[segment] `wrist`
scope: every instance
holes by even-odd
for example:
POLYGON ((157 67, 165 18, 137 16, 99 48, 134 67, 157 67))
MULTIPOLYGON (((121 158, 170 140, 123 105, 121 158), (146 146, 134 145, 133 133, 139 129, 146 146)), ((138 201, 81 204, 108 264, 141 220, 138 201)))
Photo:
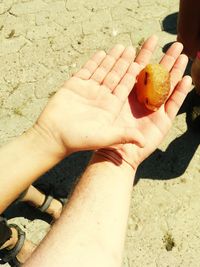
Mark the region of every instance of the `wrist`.
POLYGON ((120 168, 120 169, 130 173, 133 175, 135 175, 137 168, 136 168, 123 158, 121 154, 119 153, 117 149, 103 148, 104 149, 100 149, 95 152, 94 157, 98 157, 102 160, 107 161, 111 163, 118 168, 120 168))
POLYGON ((42 151, 50 157, 55 159, 55 161, 59 161, 58 162, 62 160, 70 154, 68 151, 68 150, 64 145, 59 143, 58 139, 52 133, 48 131, 40 125, 37 122, 35 125, 26 132, 25 133, 25 138, 27 138, 30 143, 34 143, 37 144, 38 149, 42 151))

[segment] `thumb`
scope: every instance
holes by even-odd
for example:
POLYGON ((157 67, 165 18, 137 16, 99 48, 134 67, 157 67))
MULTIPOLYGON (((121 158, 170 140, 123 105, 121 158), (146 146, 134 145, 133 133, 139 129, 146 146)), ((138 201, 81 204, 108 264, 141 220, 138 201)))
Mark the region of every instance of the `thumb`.
POLYGON ((145 143, 145 139, 141 132, 135 128, 127 127, 112 127, 108 135, 109 136, 113 139, 111 140, 110 141, 110 145, 112 142, 112 145, 121 144, 132 143, 137 145, 140 147, 144 147, 145 143))

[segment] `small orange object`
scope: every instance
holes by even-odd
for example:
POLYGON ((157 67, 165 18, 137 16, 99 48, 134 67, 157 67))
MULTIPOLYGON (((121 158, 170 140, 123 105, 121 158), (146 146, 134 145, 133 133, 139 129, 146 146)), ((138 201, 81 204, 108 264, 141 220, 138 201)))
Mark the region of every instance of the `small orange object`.
POLYGON ((145 105, 149 110, 156 111, 166 100, 169 94, 170 90, 170 77, 169 73, 166 68, 159 64, 149 64, 140 72, 136 86, 136 91, 137 97, 139 102, 145 105))

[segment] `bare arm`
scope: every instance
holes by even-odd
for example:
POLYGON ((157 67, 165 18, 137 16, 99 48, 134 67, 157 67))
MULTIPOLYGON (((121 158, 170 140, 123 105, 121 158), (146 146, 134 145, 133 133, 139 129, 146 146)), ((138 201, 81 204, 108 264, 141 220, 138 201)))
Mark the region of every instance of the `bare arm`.
MULTIPOLYGON (((83 67, 80 71, 64 83, 62 87, 50 100, 34 126, 24 134, 0 149, 0 194, 1 198, 0 207, 1 214, 13 200, 34 181, 41 175, 54 166, 65 157, 74 152, 82 150, 88 150, 100 148, 109 145, 124 142, 136 143, 142 146, 144 141, 143 137, 137 128, 133 126, 119 126, 114 123, 129 93, 132 89, 132 85, 135 81, 137 72, 130 75, 127 73, 135 58, 135 51, 133 47, 125 47, 121 45, 116 45, 107 54, 103 51, 97 52, 83 67)), ((157 38, 155 36, 149 39, 156 45, 157 38)))
POLYGON ((49 138, 45 133, 41 134, 33 128, 32 128, 21 136, 18 137, 11 142, 0 149, 0 194, 1 198, 0 205, 0 214, 8 207, 10 203, 14 201, 23 190, 24 190, 40 176, 59 162, 63 157, 63 152, 57 150, 57 145, 52 138, 49 138))
POLYGON ((121 265, 122 255, 128 215, 130 199, 135 172, 131 166, 124 162, 120 167, 111 161, 106 159, 102 156, 94 155, 93 159, 82 177, 73 194, 67 207, 64 211, 60 220, 55 224, 43 243, 31 259, 24 265, 27 267, 32 266, 45 267, 67 266, 80 267, 78 266, 97 267, 116 267, 121 265))
MULTIPOLYGON (((142 107, 132 95, 123 108, 119 117, 118 123, 123 124, 127 120, 131 124, 138 123, 142 132, 146 138, 147 143, 144 148, 140 148, 136 145, 130 144, 122 144, 98 151, 101 155, 95 154, 85 173, 81 178, 71 198, 69 203, 59 221, 55 224, 50 232, 42 243, 25 265, 27 267, 37 266, 40 267, 68 266, 73 267, 85 266, 90 267, 98 267, 102 266, 109 267, 120 267, 122 260, 122 254, 124 241, 129 208, 131 191, 136 170, 138 166, 158 145, 163 139, 169 129, 176 114, 191 86, 191 79, 188 77, 182 78, 187 62, 187 56, 180 56, 183 46, 176 42, 168 51, 160 63, 166 66, 169 70, 171 75, 172 87, 171 95, 166 103, 156 112, 150 113, 142 107)), ((146 46, 144 55, 135 60, 144 64, 148 63, 150 52, 150 46, 146 46)))

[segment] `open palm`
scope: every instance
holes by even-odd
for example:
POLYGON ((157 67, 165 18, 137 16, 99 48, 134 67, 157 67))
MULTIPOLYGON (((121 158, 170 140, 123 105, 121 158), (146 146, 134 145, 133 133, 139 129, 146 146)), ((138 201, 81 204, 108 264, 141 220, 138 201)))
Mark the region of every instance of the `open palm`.
MULTIPOLYGON (((191 87, 191 78, 188 76, 182 78, 184 72, 188 61, 187 57, 184 55, 180 55, 183 48, 182 44, 178 43, 174 43, 163 57, 160 63, 167 68, 170 72, 171 88, 171 92, 169 97, 165 104, 163 105, 155 112, 148 111, 144 106, 137 101, 136 95, 134 90, 132 91, 121 112, 117 121, 119 125, 132 125, 142 133, 146 142, 144 147, 142 148, 132 144, 127 144, 111 147, 111 151, 114 148, 120 154, 123 159, 135 168, 157 148, 170 128, 175 117, 185 98, 191 87)), ((135 61, 139 64, 145 66, 149 61, 155 46, 151 41, 145 43, 141 51, 145 50, 135 61)), ((136 67, 136 72, 138 71, 136 67)))
MULTIPOLYGON (((119 125, 116 121, 120 112, 130 93, 135 83, 137 74, 134 67, 135 51, 132 46, 125 48, 121 45, 117 45, 106 54, 104 51, 97 52, 84 66, 81 70, 68 80, 49 102, 36 123, 39 127, 54 136, 58 143, 63 144, 71 152, 90 149, 96 149, 110 145, 122 143, 135 143, 141 146, 143 145, 144 139, 139 130, 132 125, 119 125)), ((156 44, 157 38, 153 37, 150 39, 156 44)))

